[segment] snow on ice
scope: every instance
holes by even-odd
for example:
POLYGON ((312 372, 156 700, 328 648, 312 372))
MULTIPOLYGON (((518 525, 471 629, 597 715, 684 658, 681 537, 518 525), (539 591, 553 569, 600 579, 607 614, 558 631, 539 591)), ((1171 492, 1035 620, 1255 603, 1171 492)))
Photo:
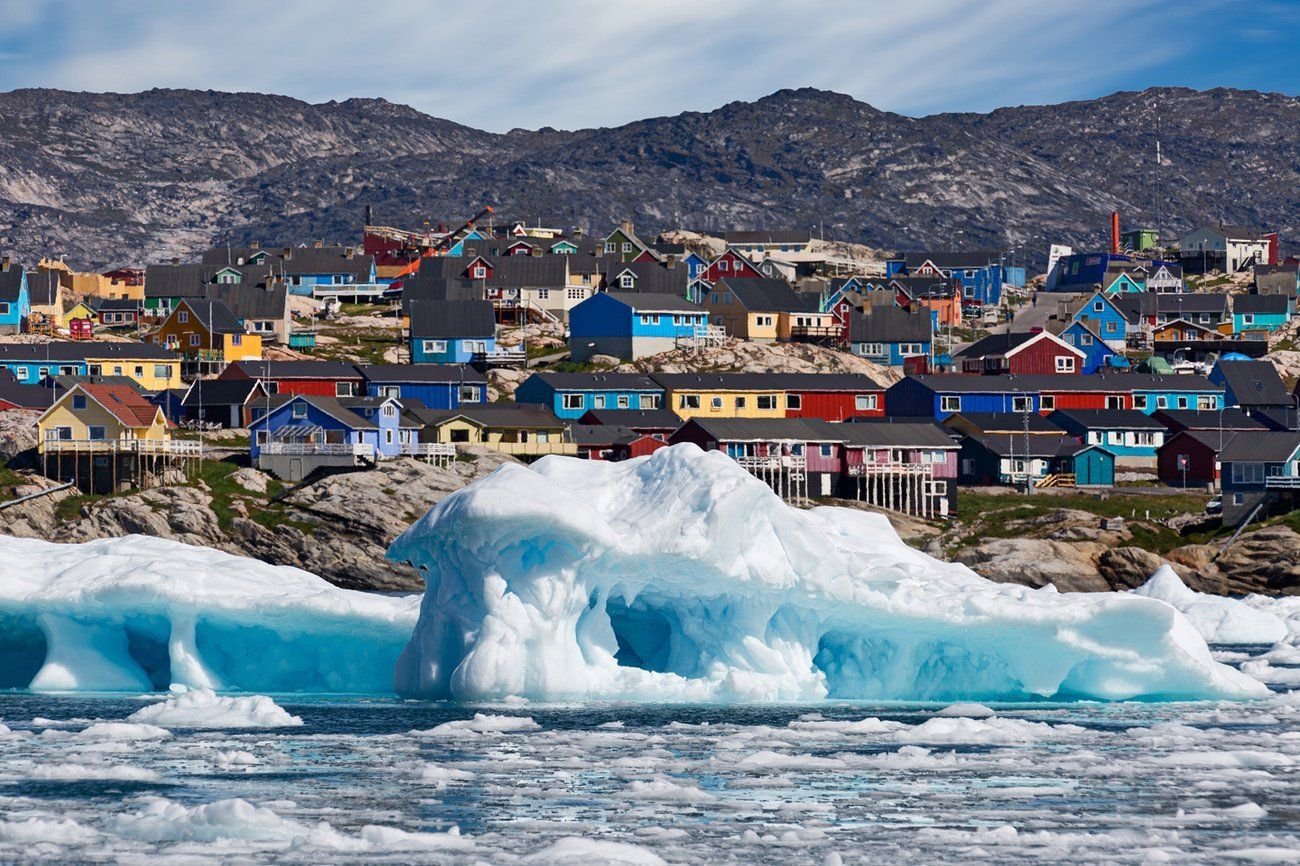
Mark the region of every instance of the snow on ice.
POLYGON ((406 696, 467 699, 799 701, 825 698, 943 700, 1248 698, 1265 693, 1262 684, 1213 660, 1202 637, 1185 617, 1163 601, 1126 594, 1063 594, 989 582, 963 566, 944 563, 905 546, 882 516, 844 508, 793 509, 728 457, 685 444, 617 464, 547 456, 529 468, 511 465, 445 499, 393 543, 388 556, 424 568, 428 585, 415 631, 397 666, 397 690, 406 696))
POLYGON ((28 687, 38 690, 152 691, 177 684, 199 689, 292 692, 391 693, 394 664, 415 623, 417 601, 338 589, 308 572, 151 537, 130 536, 68 545, 0 536, 0 663, 0 688, 28 687))
POLYGON ((1133 594, 1161 600, 1173 606, 1187 617, 1206 641, 1218 644, 1271 644, 1284 639, 1288 633, 1287 625, 1276 615, 1266 610, 1258 609, 1236 599, 1199 593, 1186 586, 1170 565, 1161 566, 1145 584, 1131 591, 1133 594))

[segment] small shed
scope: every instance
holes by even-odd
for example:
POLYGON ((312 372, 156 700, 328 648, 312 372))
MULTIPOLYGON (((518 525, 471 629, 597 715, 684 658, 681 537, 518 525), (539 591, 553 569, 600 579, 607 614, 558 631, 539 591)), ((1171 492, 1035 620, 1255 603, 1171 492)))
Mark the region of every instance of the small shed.
POLYGON ((1116 459, 1114 454, 1098 445, 1094 444, 1085 447, 1073 454, 1073 463, 1076 487, 1114 487, 1116 459))

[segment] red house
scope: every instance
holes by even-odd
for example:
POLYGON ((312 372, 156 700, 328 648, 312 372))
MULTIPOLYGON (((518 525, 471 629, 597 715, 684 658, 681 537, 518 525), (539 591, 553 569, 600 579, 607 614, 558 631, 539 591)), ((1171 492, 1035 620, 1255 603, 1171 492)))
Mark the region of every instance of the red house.
POLYGON ((219 379, 256 379, 264 382, 271 393, 331 397, 345 397, 365 395, 363 375, 355 366, 342 362, 317 360, 305 361, 288 361, 241 361, 230 365, 220 374, 219 379))
POLYGON ((1041 375, 1054 374, 1081 374, 1086 353, 1045 331, 996 334, 985 336, 953 357, 963 373, 984 374, 1041 375))
POLYGON ((1040 413, 1047 414, 1056 410, 1079 409, 1133 409, 1132 389, 1117 381, 1110 381, 1100 376, 1077 376, 1062 374, 1048 377, 1040 386, 1040 413))
POLYGON ((598 424, 592 425, 576 424, 569 427, 569 434, 578 447, 578 454, 592 460, 620 461, 650 454, 668 444, 663 440, 647 434, 640 434, 625 426, 608 424, 598 424))
POLYGON ((724 278, 761 278, 765 276, 750 262, 742 256, 731 250, 727 250, 710 264, 698 275, 697 279, 713 284, 724 278))
POLYGON ((1171 487, 1202 487, 1217 485, 1219 478, 1219 465, 1218 456, 1223 444, 1227 443, 1236 433, 1232 431, 1185 430, 1170 437, 1157 451, 1157 473, 1160 480, 1171 487))
POLYGON ((885 413, 885 388, 867 376, 858 374, 768 374, 767 378, 773 387, 786 392, 786 418, 815 418, 830 421, 840 421, 852 418, 884 417, 885 413))

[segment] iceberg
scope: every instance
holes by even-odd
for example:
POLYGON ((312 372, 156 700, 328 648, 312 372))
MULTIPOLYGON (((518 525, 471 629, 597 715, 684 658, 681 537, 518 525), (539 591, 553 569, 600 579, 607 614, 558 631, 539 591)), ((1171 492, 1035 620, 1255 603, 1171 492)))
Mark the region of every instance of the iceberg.
POLYGON ((904 545, 883 516, 842 507, 793 508, 727 456, 683 443, 619 464, 549 456, 528 467, 509 465, 443 500, 392 543, 388 556, 423 569, 427 585, 417 625, 395 668, 397 691, 409 697, 474 700, 805 701, 825 699, 960 701, 1056 699, 1240 699, 1266 695, 1264 685, 1213 659, 1203 638, 1183 614, 1161 601, 1130 594, 1067 594, 989 582, 963 566, 941 562, 904 545))
POLYGON ((1138 588, 1131 590, 1133 594, 1161 600, 1176 608, 1188 618, 1206 641, 1217 644, 1272 644, 1288 637, 1288 625, 1272 612, 1253 607, 1241 600, 1199 593, 1186 586, 1171 566, 1166 564, 1161 566, 1149 580, 1138 588))
MULTIPOLYGON (((71 545, 0 536, 0 687, 41 690, 150 691, 172 687, 269 692, 392 693, 394 665, 417 619, 418 597, 389 597, 340 589, 307 572, 157 538, 136 535, 71 545)), ((211 692, 201 692, 181 702, 195 702, 211 692)))

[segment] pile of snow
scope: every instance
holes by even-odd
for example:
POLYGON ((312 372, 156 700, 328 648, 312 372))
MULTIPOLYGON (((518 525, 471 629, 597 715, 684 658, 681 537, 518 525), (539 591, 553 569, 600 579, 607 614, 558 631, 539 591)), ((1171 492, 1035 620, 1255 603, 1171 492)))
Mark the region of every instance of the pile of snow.
POLYGON ((1278 616, 1235 599, 1199 593, 1187 587, 1170 565, 1165 564, 1143 585, 1131 591, 1135 595, 1158 599, 1172 605, 1187 617, 1206 641, 1217 644, 1272 644, 1285 638, 1288 633, 1287 625, 1278 616))
POLYGON ((182 690, 162 702, 144 707, 129 716, 127 721, 151 723, 174 728, 264 728, 300 726, 304 723, 301 718, 290 714, 266 696, 227 697, 218 696, 211 689, 182 690))
POLYGON ((389 557, 424 569, 427 583, 418 624, 395 672, 399 693, 429 698, 567 700, 813 700, 823 698, 938 700, 1242 698, 1265 694, 1262 684, 1216 661, 1189 621, 1165 603, 1128 594, 1064 594, 987 581, 963 566, 944 563, 905 546, 883 516, 842 508, 793 509, 727 456, 685 444, 620 463, 546 457, 529 467, 510 465, 443 500, 390 546, 389 557))
POLYGON ((391 693, 393 666, 415 623, 418 599, 381 596, 339 589, 306 572, 157 538, 134 536, 65 545, 0 535, 0 688, 59 690, 150 691, 178 683, 194 688, 233 689, 258 692, 316 691, 323 692, 391 693))

